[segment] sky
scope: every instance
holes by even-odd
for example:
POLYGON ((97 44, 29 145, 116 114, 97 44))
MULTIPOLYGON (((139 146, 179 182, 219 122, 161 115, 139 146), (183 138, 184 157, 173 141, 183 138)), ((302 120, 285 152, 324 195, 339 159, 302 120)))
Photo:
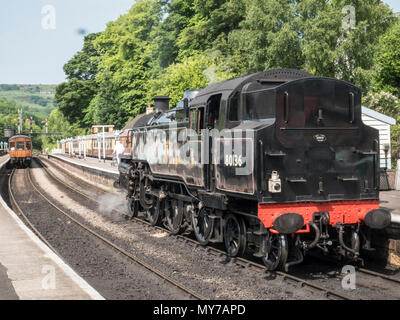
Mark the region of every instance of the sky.
POLYGON ((58 84, 65 80, 65 75, 63 71, 63 65, 78 51, 82 48, 84 36, 78 32, 83 29, 90 33, 105 30, 107 22, 117 19, 121 14, 125 14, 134 3, 134 0, 0 0, 0 84, 58 84))
MULTIPOLYGON (((133 4, 135 0, 0 0, 0 84, 58 84, 64 81, 65 77, 62 67, 74 54, 82 48, 83 42, 83 36, 78 30, 85 30, 90 33, 105 30, 107 22, 117 19, 122 14, 126 13, 133 4)), ((385 2, 396 12, 400 12, 400 0, 386 0, 385 2)))

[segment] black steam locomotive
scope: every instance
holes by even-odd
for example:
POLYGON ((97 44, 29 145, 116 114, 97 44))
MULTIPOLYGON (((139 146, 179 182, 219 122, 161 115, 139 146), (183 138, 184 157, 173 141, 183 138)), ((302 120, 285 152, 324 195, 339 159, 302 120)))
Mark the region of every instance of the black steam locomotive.
POLYGON ((132 153, 121 158, 119 184, 128 190, 129 207, 132 217, 143 211, 153 225, 163 222, 172 233, 193 231, 201 245, 223 241, 230 256, 240 256, 246 251, 260 257, 270 270, 289 267, 302 262, 304 254, 314 247, 330 254, 344 254, 358 260, 361 248, 368 244, 368 229, 382 229, 390 224, 390 213, 379 208, 379 141, 377 130, 363 124, 361 117, 361 91, 356 86, 336 79, 316 77, 298 70, 278 69, 253 74, 211 85, 204 89, 188 91, 175 109, 169 109, 169 97, 155 97, 155 113, 141 116, 134 120, 128 138, 132 146, 132 153))

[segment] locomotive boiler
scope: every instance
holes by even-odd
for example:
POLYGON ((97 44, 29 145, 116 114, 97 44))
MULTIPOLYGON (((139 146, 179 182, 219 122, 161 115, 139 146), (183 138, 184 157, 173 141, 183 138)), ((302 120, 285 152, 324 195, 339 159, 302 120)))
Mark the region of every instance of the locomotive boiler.
POLYGON ((379 206, 379 143, 378 131, 364 124, 361 119, 361 89, 351 84, 337 79, 316 77, 302 71, 289 69, 278 69, 253 74, 210 85, 206 89, 189 91, 177 107, 170 110, 168 97, 155 97, 155 113, 140 116, 132 125, 127 136, 132 147, 129 154, 125 154, 119 167, 120 177, 118 184, 127 190, 130 211, 133 217, 143 212, 153 225, 163 223, 172 233, 193 232, 201 245, 222 242, 230 256, 239 256, 247 252, 261 258, 270 271, 279 268, 286 269, 303 261, 303 255, 313 248, 332 255, 343 254, 354 259, 359 259, 361 250, 369 246, 368 229, 383 229, 390 224, 390 213, 379 206))

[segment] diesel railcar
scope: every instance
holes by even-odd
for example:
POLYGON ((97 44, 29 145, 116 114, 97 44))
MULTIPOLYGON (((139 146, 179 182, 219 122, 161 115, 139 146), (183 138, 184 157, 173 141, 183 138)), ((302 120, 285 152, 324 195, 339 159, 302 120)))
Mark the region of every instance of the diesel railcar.
POLYGON ((32 140, 30 137, 22 135, 17 135, 10 138, 8 142, 9 153, 10 161, 10 166, 15 167, 30 167, 32 159, 32 140))
POLYGON ((390 214, 379 206, 379 131, 365 125, 361 119, 361 90, 352 84, 332 78, 316 77, 298 70, 279 69, 261 72, 213 84, 186 97, 175 109, 169 109, 169 97, 155 97, 155 113, 140 116, 129 131, 131 154, 125 154, 119 167, 120 178, 115 184, 126 188, 131 216, 144 213, 152 224, 164 223, 172 233, 193 231, 201 245, 222 242, 231 256, 243 255, 246 251, 262 259, 268 269, 288 268, 303 261, 304 254, 313 249, 334 255, 344 255, 359 260, 361 249, 369 246, 368 229, 382 229, 390 224, 390 214))

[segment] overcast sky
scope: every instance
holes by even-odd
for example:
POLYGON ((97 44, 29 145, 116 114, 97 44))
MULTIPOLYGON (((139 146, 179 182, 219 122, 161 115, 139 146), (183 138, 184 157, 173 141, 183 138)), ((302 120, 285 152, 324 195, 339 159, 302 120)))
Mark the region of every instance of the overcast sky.
MULTIPOLYGON (((17 84, 58 84, 66 79, 62 67, 82 47, 83 41, 82 29, 90 33, 104 30, 107 22, 114 20, 128 11, 135 0, 1 0, 0 19, 0 83, 17 84)), ((396 12, 400 12, 400 0, 386 0, 385 2, 396 12)))

